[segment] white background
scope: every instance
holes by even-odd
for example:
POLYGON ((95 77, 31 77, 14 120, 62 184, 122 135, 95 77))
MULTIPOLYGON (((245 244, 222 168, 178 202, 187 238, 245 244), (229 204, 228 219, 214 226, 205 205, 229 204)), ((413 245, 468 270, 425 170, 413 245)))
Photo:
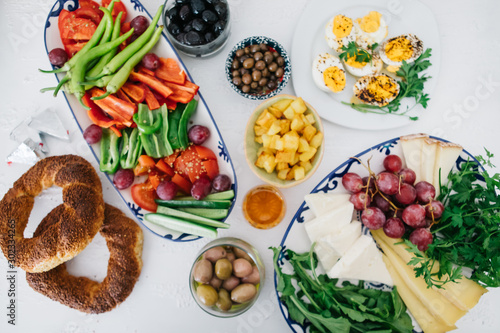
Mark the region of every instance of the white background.
MULTIPOLYGON (((234 93, 224 78, 224 60, 231 47, 243 38, 253 35, 266 35, 277 40, 289 51, 296 21, 307 0, 251 0, 231 0, 232 31, 228 44, 217 56, 202 60, 183 57, 186 65, 202 92, 224 137, 237 172, 239 187, 238 200, 229 220, 232 227, 219 235, 239 237, 255 245, 264 258, 267 274, 265 285, 258 301, 250 311, 235 319, 217 319, 206 314, 193 303, 188 287, 188 273, 196 252, 207 242, 203 240, 187 243, 173 243, 158 237, 144 229, 143 272, 130 297, 114 311, 99 315, 86 315, 56 303, 35 292, 26 284, 23 271, 18 270, 17 279, 18 305, 17 326, 7 325, 7 282, 4 277, 7 267, 5 259, 0 261, 0 332, 195 332, 289 332, 288 327, 279 310, 274 292, 271 252, 267 247, 279 245, 288 223, 306 194, 328 173, 347 158, 379 142, 404 134, 426 132, 461 144, 473 154, 481 154, 484 146, 499 156, 493 161, 500 165, 500 141, 498 130, 500 123, 500 30, 498 20, 500 5, 499 1, 438 1, 424 0, 434 13, 439 25, 442 50, 441 72, 428 109, 424 111, 420 121, 399 129, 383 131, 361 131, 349 129, 325 122, 326 149, 322 164, 310 180, 303 184, 284 191, 288 208, 284 222, 269 231, 256 230, 245 221, 240 210, 244 194, 260 181, 251 172, 244 159, 242 137, 248 117, 258 102, 247 100, 234 93), (484 81, 494 81, 488 88, 484 86, 484 81)), ((49 67, 43 41, 43 26, 53 0, 26 1, 1 0, 0 5, 0 97, 0 197, 4 194, 16 179, 29 168, 25 165, 6 165, 5 158, 18 145, 9 139, 9 132, 25 118, 47 108, 55 110, 70 133, 71 143, 51 139, 47 139, 51 155, 71 153, 81 155, 95 164, 63 97, 39 93, 40 88, 54 86, 56 82, 54 75, 43 75, 36 69, 49 67)), ((458 322, 459 332, 499 332, 500 320, 497 310, 500 306, 500 290, 491 290, 470 313, 458 322)), ((98 279, 105 278, 108 253, 102 238, 98 235, 93 243, 69 265, 70 272, 98 279)), ((39 197, 25 235, 30 236, 41 217, 59 202, 60 191, 51 189, 39 197)), ((106 179, 102 177, 105 199, 130 214, 106 179)), ((144 0, 143 4, 151 14, 163 2, 156 0, 144 0)), ((283 92, 294 94, 291 81, 283 92)))

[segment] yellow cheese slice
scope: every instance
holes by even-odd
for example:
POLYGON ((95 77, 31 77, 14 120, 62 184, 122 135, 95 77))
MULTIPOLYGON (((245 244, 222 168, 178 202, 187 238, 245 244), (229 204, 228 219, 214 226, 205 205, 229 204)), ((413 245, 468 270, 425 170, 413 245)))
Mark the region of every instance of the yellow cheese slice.
POLYGON ((421 153, 421 164, 420 175, 422 181, 426 181, 432 184, 434 175, 435 162, 436 158, 436 149, 440 141, 430 138, 426 138, 423 142, 421 153))

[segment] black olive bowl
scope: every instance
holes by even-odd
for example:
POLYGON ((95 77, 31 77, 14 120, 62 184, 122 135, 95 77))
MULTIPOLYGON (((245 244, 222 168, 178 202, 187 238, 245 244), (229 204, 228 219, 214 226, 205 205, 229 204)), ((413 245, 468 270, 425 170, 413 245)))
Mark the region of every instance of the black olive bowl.
POLYGON ((253 36, 244 39, 235 45, 226 58, 225 67, 226 78, 233 90, 243 97, 253 100, 264 100, 272 97, 281 92, 288 82, 291 75, 291 62, 285 48, 275 40, 265 36, 253 36), (259 94, 255 93, 246 93, 233 83, 232 76, 232 64, 237 50, 256 44, 264 44, 278 52, 278 53, 284 60, 284 73, 277 83, 276 88, 259 94))
MULTIPOLYGON (((172 21, 168 14, 171 9, 176 6, 176 3, 182 3, 182 0, 166 0, 164 6, 162 17, 163 21, 164 31, 170 42, 177 50, 189 56, 196 57, 207 57, 215 54, 223 48, 227 41, 230 33, 230 23, 231 25, 229 4, 227 0, 218 0, 224 7, 226 11, 225 24, 219 27, 218 36, 214 36, 214 39, 208 42, 204 41, 197 45, 186 44, 185 39, 179 37, 179 33, 175 34, 171 31, 171 23, 178 23, 178 21, 172 21), (184 42, 185 43, 180 42, 181 38, 184 42)), ((192 12, 187 15, 193 15, 190 19, 192 24, 195 19, 202 23, 202 14, 195 15, 192 12)), ((192 1, 185 1, 190 7, 192 1)), ((207 30, 199 34, 202 36, 207 30)), ((217 23, 212 23, 214 26, 220 23, 216 22, 217 23)), ((202 2, 208 2, 204 0, 199 0, 202 2)), ((186 35, 182 30, 180 33, 186 35)), ((193 8, 189 7, 193 12, 193 8)), ((224 21, 221 18, 220 21, 224 21)), ((194 29, 193 32, 197 32, 194 29)))

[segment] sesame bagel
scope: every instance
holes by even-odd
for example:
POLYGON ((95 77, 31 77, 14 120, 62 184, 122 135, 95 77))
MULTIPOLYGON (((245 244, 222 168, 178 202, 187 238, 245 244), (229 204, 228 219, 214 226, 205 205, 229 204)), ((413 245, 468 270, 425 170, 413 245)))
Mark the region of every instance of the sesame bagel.
POLYGON ((72 258, 82 251, 92 240, 101 227, 104 220, 104 204, 101 185, 98 175, 89 162, 79 156, 69 155, 64 155, 45 158, 37 163, 18 179, 0 202, 0 247, 11 265, 17 266, 28 272, 42 272, 47 271, 72 258), (51 222, 49 227, 38 233, 32 238, 24 238, 24 233, 36 197, 45 189, 54 185, 62 187, 63 203, 52 210, 44 219, 51 222))
MULTIPOLYGON (((96 314, 109 311, 125 300, 130 294, 140 274, 142 266, 142 254, 143 236, 142 231, 136 223, 127 217, 118 209, 106 203, 105 208, 105 220, 99 233, 105 238, 110 254, 108 264, 107 277, 100 283, 84 277, 76 277, 69 274, 66 269, 66 265, 62 264, 49 271, 41 273, 27 273, 26 278, 29 285, 36 291, 48 297, 65 305, 83 312, 96 314)), ((35 231, 35 236, 49 229, 56 221, 46 217, 35 231)))

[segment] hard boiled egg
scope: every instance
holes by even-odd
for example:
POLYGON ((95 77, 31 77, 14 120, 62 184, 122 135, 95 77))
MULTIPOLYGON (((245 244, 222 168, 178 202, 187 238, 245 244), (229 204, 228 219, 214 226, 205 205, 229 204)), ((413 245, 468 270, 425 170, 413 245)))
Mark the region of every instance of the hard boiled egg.
POLYGON ((354 25, 356 36, 356 40, 357 44, 363 48, 367 48, 375 43, 380 43, 387 36, 388 32, 388 27, 381 13, 375 11, 371 11, 365 17, 359 18, 355 20, 354 25))
POLYGON ((367 62, 360 62, 356 61, 356 56, 348 57, 347 60, 343 60, 344 65, 347 71, 351 74, 359 77, 379 73, 382 69, 383 63, 378 54, 373 54, 371 61, 367 62))
POLYGON ((364 103, 381 107, 386 105, 395 99, 399 93, 400 87, 396 80, 384 74, 379 74, 375 75, 368 75, 361 78, 356 82, 353 88, 355 96, 364 103))
POLYGON ((385 63, 389 66, 393 66, 397 67, 401 66, 403 60, 409 63, 413 62, 423 53, 423 43, 416 35, 410 34, 403 35, 391 38, 382 43, 379 48, 379 53, 382 60, 385 63))
POLYGON ((326 92, 332 92, 336 93, 341 91, 345 88, 346 82, 345 71, 340 60, 336 57, 328 53, 321 53, 313 60, 312 71, 313 80, 320 89, 326 92))
POLYGON ((353 23, 352 19, 343 15, 337 15, 329 20, 325 28, 325 38, 330 48, 331 48, 337 52, 341 52, 342 46, 347 46, 349 42, 355 41, 356 36, 355 31, 353 27, 353 23))

